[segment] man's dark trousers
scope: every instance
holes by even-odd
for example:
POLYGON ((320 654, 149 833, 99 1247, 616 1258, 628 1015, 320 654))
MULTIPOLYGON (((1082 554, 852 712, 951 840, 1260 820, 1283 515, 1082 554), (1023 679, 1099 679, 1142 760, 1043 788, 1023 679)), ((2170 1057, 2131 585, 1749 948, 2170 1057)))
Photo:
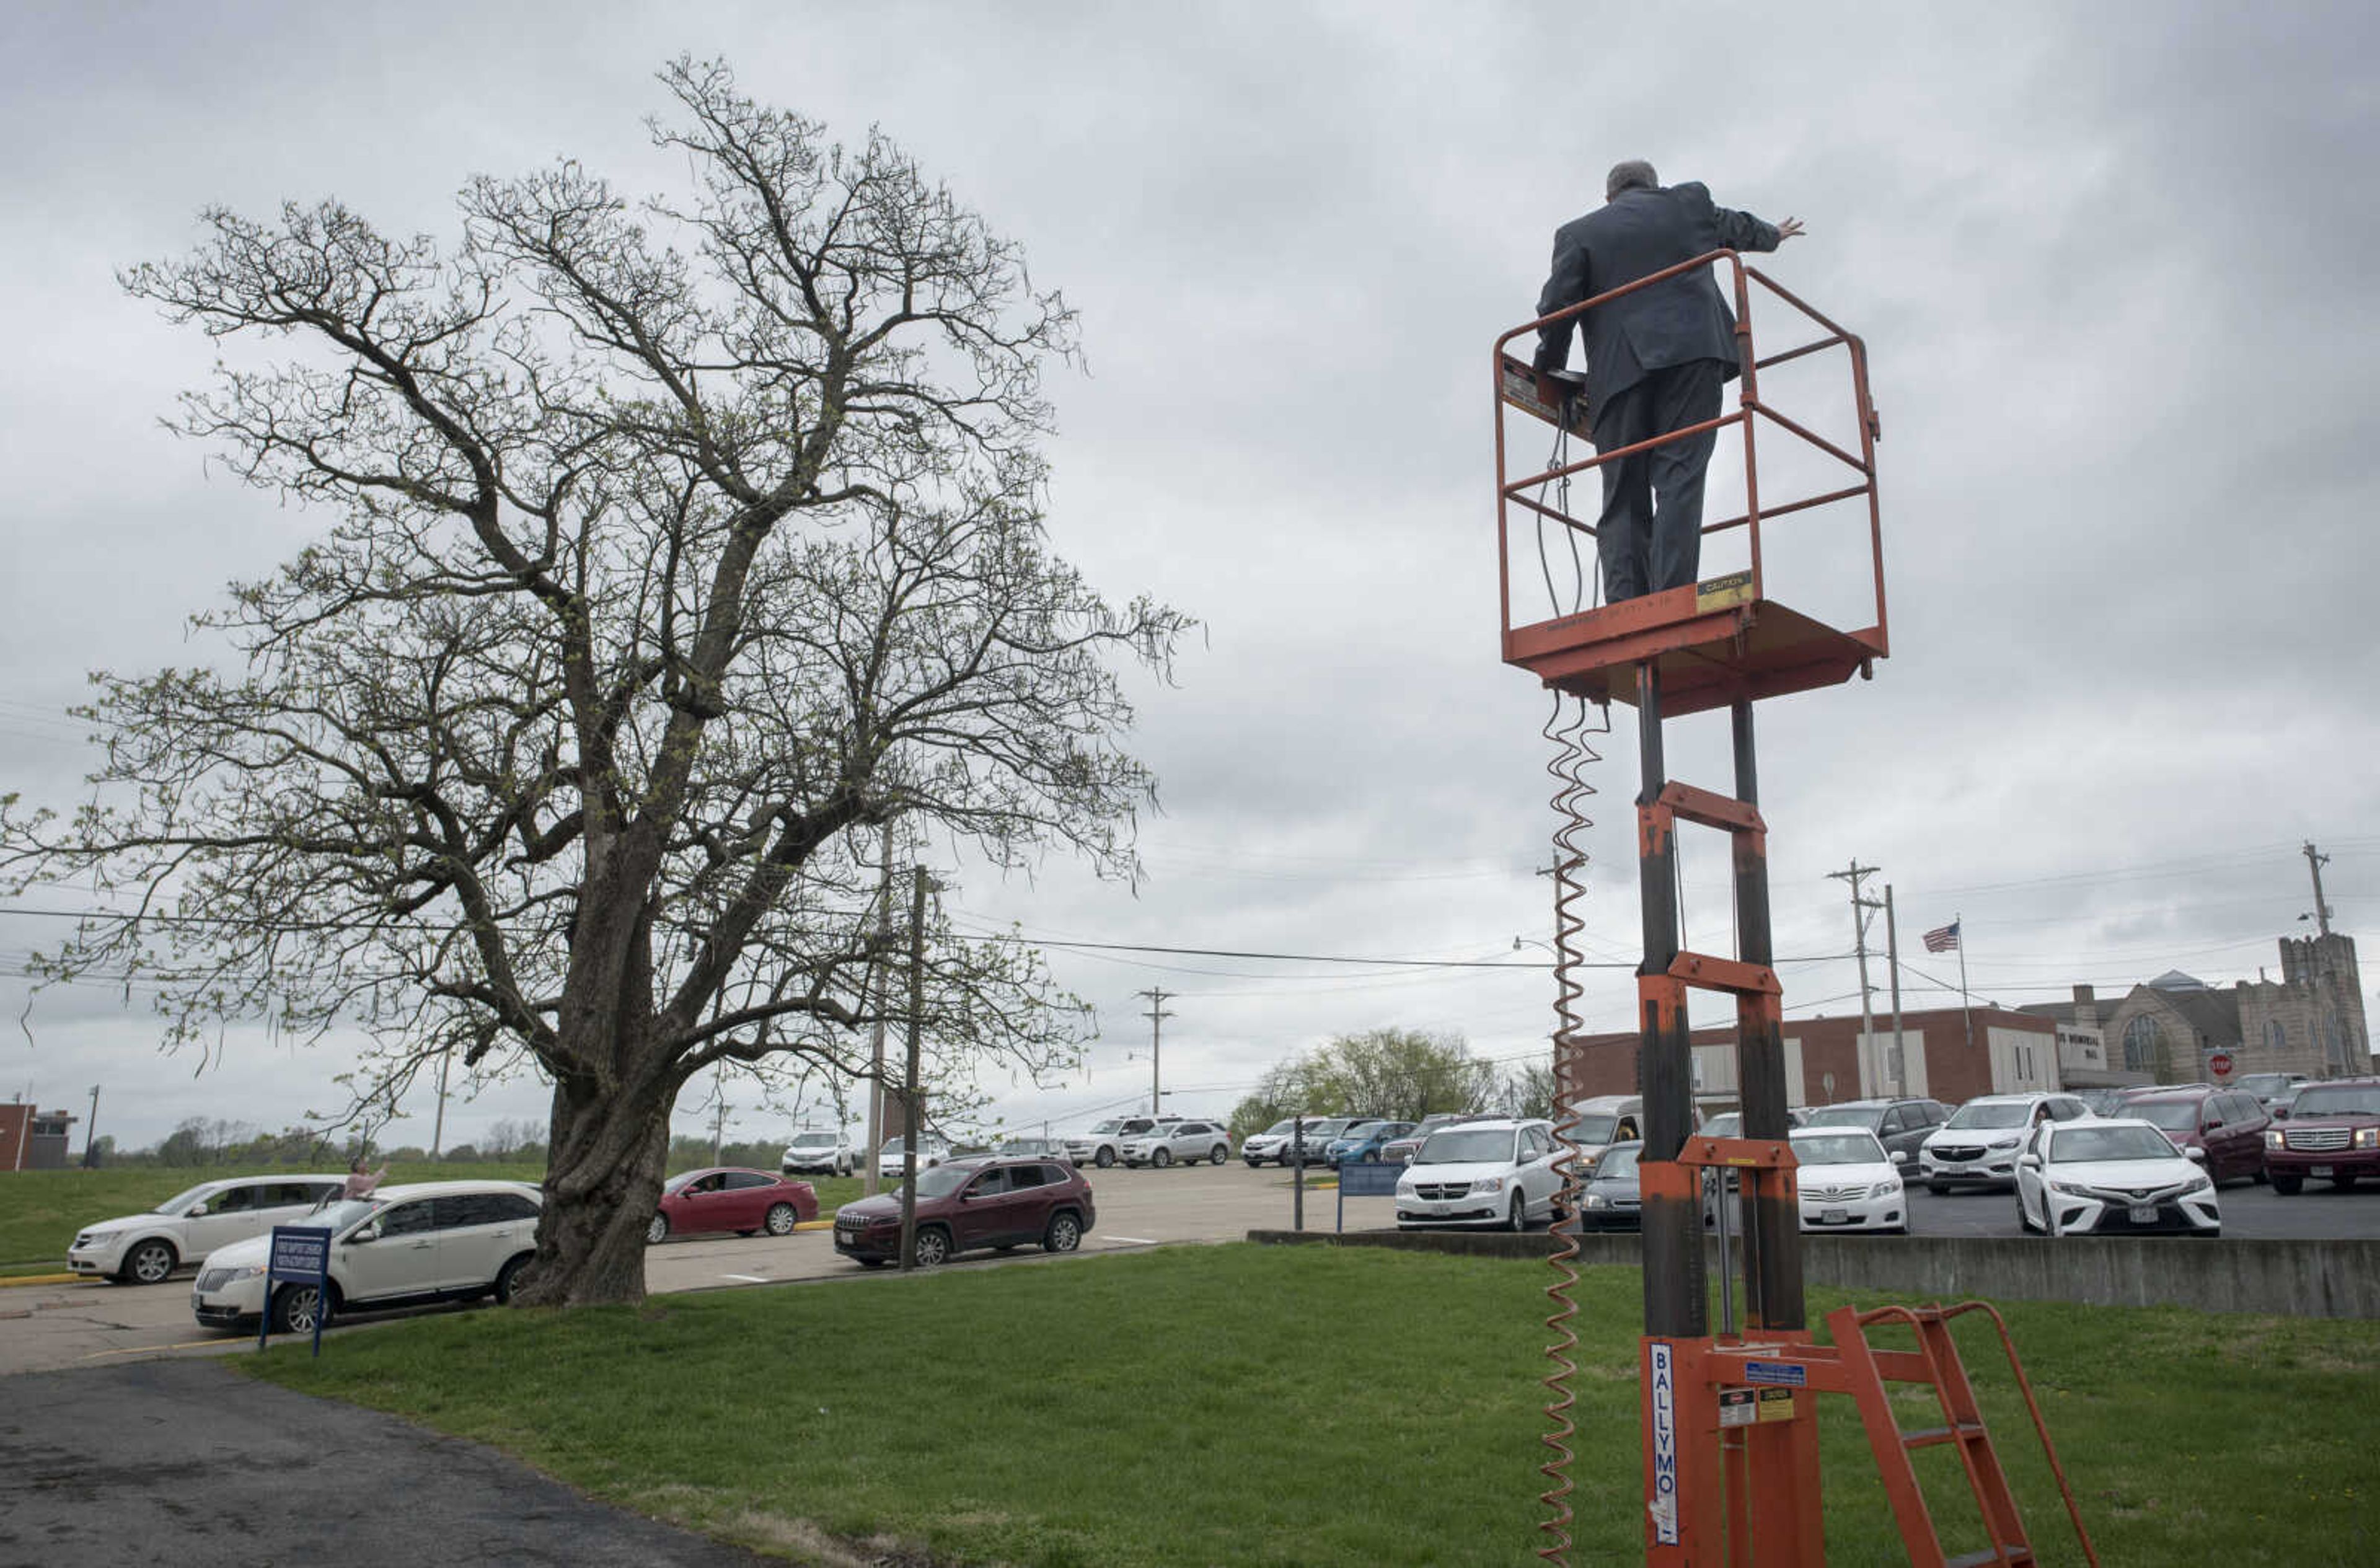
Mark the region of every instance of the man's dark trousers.
MULTIPOLYGON (((1713 429, 1602 466, 1604 504, 1597 529, 1608 603, 1697 581, 1705 477, 1718 432, 1713 429)), ((1648 371, 1635 383, 1602 400, 1594 419, 1594 440, 1598 452, 1609 452, 1718 417, 1726 364, 1717 359, 1698 359, 1648 371)))

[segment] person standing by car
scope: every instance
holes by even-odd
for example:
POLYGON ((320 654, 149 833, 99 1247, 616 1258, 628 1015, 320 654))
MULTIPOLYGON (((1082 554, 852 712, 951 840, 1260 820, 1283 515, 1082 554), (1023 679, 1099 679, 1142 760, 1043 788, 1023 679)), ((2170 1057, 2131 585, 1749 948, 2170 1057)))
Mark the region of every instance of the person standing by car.
POLYGON ((358 1156, 351 1161, 350 1170, 343 1187, 342 1197, 356 1198, 370 1196, 388 1171, 385 1162, 378 1172, 368 1172, 363 1156, 358 1156))

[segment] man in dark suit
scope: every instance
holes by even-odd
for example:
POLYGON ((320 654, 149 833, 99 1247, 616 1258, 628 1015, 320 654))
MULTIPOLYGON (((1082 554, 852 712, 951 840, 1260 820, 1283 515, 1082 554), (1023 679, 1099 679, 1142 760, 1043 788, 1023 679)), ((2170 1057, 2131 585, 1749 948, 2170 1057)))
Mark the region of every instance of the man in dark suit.
MULTIPOLYGON (((1588 408, 1597 448, 1606 453, 1718 417, 1723 383, 1740 374, 1734 321, 1708 268, 1703 267, 1599 306, 1585 313, 1588 408)), ((1772 225, 1751 214, 1718 207, 1699 182, 1662 188, 1650 164, 1629 160, 1610 170, 1604 206, 1561 226, 1556 233, 1551 271, 1536 306, 1542 317, 1715 249, 1768 251, 1803 230, 1795 218, 1772 225)), ((1706 432, 1602 466, 1604 502, 1597 531, 1608 602, 1697 581, 1704 477, 1718 432, 1706 432)), ((1565 367, 1574 317, 1542 329, 1535 364, 1540 375, 1565 367)))

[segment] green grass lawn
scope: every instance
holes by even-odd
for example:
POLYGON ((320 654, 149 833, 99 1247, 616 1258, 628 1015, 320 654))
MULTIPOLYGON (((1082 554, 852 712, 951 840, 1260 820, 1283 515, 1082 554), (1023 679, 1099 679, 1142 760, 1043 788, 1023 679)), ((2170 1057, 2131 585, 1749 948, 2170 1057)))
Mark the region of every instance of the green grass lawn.
MULTIPOLYGON (((945 1562, 1063 1565, 1402 1565, 1524 1563, 1539 1544, 1544 1264, 1373 1251, 1236 1246, 652 1299, 641 1309, 447 1315, 334 1341, 319 1363, 285 1350, 235 1363, 292 1387, 355 1401, 498 1446, 595 1495, 799 1560, 817 1531, 921 1544, 945 1562)), ((2107 1565, 2366 1564, 2380 1559, 2364 1423, 2380 1405, 2380 1325, 2015 1303, 2007 1308, 2107 1565)), ((1640 1562, 1636 1271, 1598 1268, 1581 1283, 1574 1565, 1640 1562)), ((1829 1399, 1825 1424, 1830 1561, 1840 1568, 1905 1562, 1850 1402, 1829 1399)), ((2046 1562, 2081 1562, 2008 1381, 1973 1341, 1968 1354, 2046 1562)), ((1937 1472, 1935 1502, 1952 1553, 1982 1544, 1961 1485, 1937 1472)), ((1912 1403, 1905 1425, 1932 1425, 1912 1403)))
MULTIPOLYGON (((107 1219, 142 1212, 202 1181, 253 1174, 299 1173, 290 1167, 233 1165, 200 1169, 140 1168, 18 1172, 0 1175, 0 1277, 63 1269, 66 1252, 79 1228, 107 1219)), ((390 1165, 385 1184, 438 1180, 508 1180, 539 1183, 545 1173, 541 1163, 468 1162, 441 1163, 423 1161, 390 1165)), ((859 1178, 808 1178, 818 1190, 822 1218, 861 1193, 859 1178)), ((335 1172, 342 1168, 336 1161, 312 1169, 335 1172)))

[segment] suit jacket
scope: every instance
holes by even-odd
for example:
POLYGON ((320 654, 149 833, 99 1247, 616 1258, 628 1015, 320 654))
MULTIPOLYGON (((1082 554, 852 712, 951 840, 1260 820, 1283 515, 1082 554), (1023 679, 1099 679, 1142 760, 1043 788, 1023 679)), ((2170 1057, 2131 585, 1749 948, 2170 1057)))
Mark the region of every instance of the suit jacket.
MULTIPOLYGON (((1632 188, 1603 206, 1560 227, 1555 237, 1551 272, 1536 305, 1543 316, 1717 249, 1771 251, 1781 242, 1778 228, 1755 216, 1715 205, 1705 185, 1690 183, 1670 188, 1632 188)), ((1706 359, 1722 361, 1726 379, 1740 373, 1733 318, 1708 268, 1679 276, 1592 310, 1584 316, 1590 416, 1606 399, 1635 384, 1647 371, 1706 359)), ((1561 370, 1568 357, 1573 318, 1541 330, 1535 365, 1539 371, 1561 370)))

